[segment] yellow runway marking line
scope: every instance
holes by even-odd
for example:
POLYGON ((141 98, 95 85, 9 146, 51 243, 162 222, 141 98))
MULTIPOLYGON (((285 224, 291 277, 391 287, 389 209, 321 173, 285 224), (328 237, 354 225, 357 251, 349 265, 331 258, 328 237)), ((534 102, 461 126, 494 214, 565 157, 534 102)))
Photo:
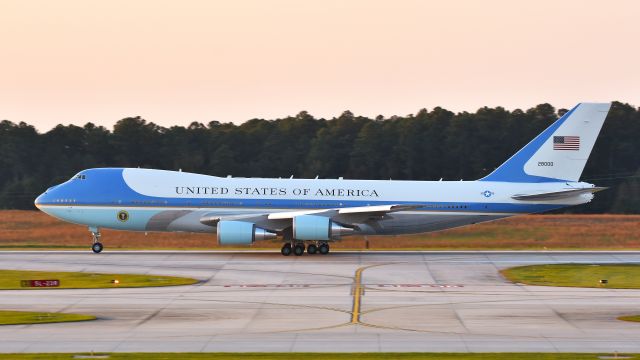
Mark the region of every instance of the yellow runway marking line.
POLYGON ((378 264, 366 266, 361 267, 356 270, 354 278, 354 282, 352 290, 353 302, 351 315, 351 324, 360 324, 361 307, 362 299, 364 292, 365 287, 362 283, 362 275, 365 269, 373 267, 388 265, 395 263, 385 263, 383 264, 378 264))
POLYGON ((360 311, 361 299, 363 291, 362 280, 362 273, 367 267, 361 267, 356 270, 354 279, 353 298, 353 303, 352 312, 351 323, 355 324, 359 323, 360 311))

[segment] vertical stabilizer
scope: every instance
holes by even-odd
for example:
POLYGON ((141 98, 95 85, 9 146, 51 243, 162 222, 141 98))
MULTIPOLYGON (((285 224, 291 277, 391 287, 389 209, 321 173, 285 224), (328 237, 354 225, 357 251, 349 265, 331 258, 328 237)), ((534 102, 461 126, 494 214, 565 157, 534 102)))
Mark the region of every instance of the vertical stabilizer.
POLYGON ((611 105, 610 103, 580 103, 555 122, 489 175, 481 179, 481 181, 529 182, 578 181, 606 117, 611 105))

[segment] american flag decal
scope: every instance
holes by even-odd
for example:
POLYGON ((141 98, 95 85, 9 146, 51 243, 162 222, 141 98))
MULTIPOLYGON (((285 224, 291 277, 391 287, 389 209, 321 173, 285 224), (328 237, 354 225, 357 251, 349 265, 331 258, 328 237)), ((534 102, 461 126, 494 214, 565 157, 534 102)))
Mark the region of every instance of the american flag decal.
POLYGON ((553 136, 553 150, 569 150, 578 151, 580 146, 580 136, 553 136))

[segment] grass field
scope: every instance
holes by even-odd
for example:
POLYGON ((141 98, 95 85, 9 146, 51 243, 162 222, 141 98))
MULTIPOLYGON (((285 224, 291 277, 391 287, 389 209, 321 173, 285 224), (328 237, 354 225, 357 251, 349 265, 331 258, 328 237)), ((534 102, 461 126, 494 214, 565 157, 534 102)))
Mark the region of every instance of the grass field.
POLYGON ((640 264, 611 264, 607 265, 583 264, 549 264, 545 265, 535 265, 515 267, 500 271, 507 279, 513 282, 532 285, 578 287, 636 289, 640 289, 640 264), (604 279, 608 280, 606 284, 599 283, 604 279))
MULTIPOLYGON (((640 215, 533 215, 513 218, 435 233, 407 236, 368 236, 370 248, 375 249, 543 249, 640 249, 640 215)), ((2 210, 0 214, 0 249, 88 249, 91 243, 90 235, 86 227, 65 223, 38 211, 2 210)), ((218 248, 214 234, 158 233, 141 233, 110 230, 106 229, 102 231, 104 243, 107 249, 205 249, 218 248)), ((365 249, 365 241, 363 237, 348 237, 334 244, 335 249, 365 249)), ((257 248, 280 248, 280 241, 269 241, 256 244, 257 248)))
POLYGON ((0 310, 0 325, 9 325, 34 324, 68 322, 87 321, 96 319, 94 316, 77 314, 55 313, 32 312, 18 311, 6 311, 0 310))
POLYGON ((184 285, 196 283, 198 280, 187 278, 166 276, 150 275, 116 274, 103 274, 72 272, 53 272, 33 271, 11 270, 0 270, 0 290, 21 289, 38 289, 75 288, 104 288, 127 287, 150 287, 167 286, 184 285), (55 279, 60 280, 60 286, 55 288, 21 287, 21 280, 53 280, 55 279), (117 283, 113 282, 117 279, 117 283))
POLYGON ((640 315, 633 315, 631 316, 623 316, 617 318, 620 320, 634 322, 640 322, 640 315))
MULTIPOLYGON (((121 360, 127 359, 182 360, 273 360, 277 359, 296 360, 311 360, 328 359, 351 360, 386 360, 390 359, 409 360, 493 360, 510 360, 514 359, 525 360, 597 360, 604 356, 614 358, 614 354, 552 353, 338 353, 334 354, 320 353, 111 353, 109 354, 93 354, 97 358, 101 355, 108 359, 121 360)), ((2 354, 2 359, 9 360, 33 360, 37 359, 58 360, 74 359, 79 354, 2 354)), ((637 354, 625 354, 625 359, 640 359, 637 354)))

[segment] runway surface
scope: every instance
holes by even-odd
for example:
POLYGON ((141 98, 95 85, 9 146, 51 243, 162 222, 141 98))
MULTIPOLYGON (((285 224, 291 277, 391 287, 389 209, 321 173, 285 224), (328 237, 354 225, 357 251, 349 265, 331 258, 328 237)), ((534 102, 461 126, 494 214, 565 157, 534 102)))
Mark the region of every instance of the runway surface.
POLYGON ((186 276, 200 279, 201 283, 191 286, 128 289, 0 291, 0 309, 94 314, 98 321, 76 323, 0 326, 0 352, 67 352, 94 351, 106 352, 294 351, 398 351, 465 352, 538 351, 549 352, 640 352, 640 324, 615 320, 619 315, 640 314, 640 290, 581 289, 527 286, 509 283, 500 276, 499 269, 526 264, 559 263, 640 263, 640 252, 336 252, 326 256, 284 257, 274 252, 106 252, 98 255, 87 252, 12 252, 0 252, 0 269, 136 273, 186 276))

